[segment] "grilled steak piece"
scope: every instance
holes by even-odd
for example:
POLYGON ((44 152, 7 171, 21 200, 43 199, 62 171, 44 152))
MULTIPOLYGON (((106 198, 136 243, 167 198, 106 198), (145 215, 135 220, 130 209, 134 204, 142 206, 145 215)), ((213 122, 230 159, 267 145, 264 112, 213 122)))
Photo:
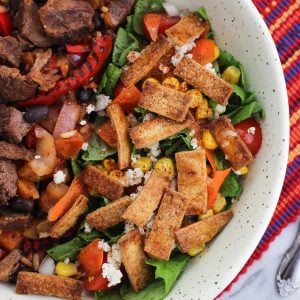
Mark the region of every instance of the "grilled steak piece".
POLYGON ((0 37, 0 64, 18 68, 20 64, 21 50, 21 48, 19 42, 14 37, 10 36, 5 36, 7 37, 0 37))
POLYGON ((32 225, 32 218, 30 214, 29 213, 25 214, 19 213, 15 213, 10 210, 5 208, 1 208, 0 217, 0 230, 11 231, 17 231, 24 230, 28 228, 32 225))
POLYGON ((23 147, 13 144, 4 141, 0 141, 0 159, 3 158, 11 160, 24 160, 28 161, 33 159, 33 152, 23 147))
POLYGON ((18 143, 22 141, 22 138, 26 135, 30 128, 30 125, 23 120, 23 117, 21 112, 15 108, 6 106, 7 105, 0 104, 0 136, 1 136, 6 140, 10 142, 14 142, 18 143))
POLYGON ((15 68, 11 68, 4 66, 0 66, 0 98, 8 102, 13 102, 18 101, 25 100, 35 95, 36 91, 37 85, 27 80, 26 76, 21 75, 19 70, 15 68))
POLYGON ((18 9, 15 20, 16 21, 16 25, 22 37, 30 41, 37 46, 44 47, 48 47, 53 44, 51 39, 46 33, 43 27, 39 17, 38 12, 39 7, 34 0, 21 0, 18 9))
POLYGON ((88 1, 80 0, 49 0, 43 7, 39 9, 40 19, 42 23, 47 34, 52 37, 55 42, 59 44, 72 43, 77 43, 81 41, 92 31, 93 27, 93 23, 92 19, 95 12, 91 5, 88 1))
POLYGON ((17 189, 16 183, 18 178, 16 166, 14 164, 7 160, 0 160, 0 205, 4 205, 8 204, 8 200, 16 195, 17 189))

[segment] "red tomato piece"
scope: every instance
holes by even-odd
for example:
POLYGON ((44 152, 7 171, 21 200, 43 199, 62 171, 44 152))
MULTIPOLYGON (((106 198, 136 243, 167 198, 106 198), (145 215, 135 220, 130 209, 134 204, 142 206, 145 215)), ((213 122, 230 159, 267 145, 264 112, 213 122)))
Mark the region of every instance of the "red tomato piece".
POLYGON ((165 35, 165 31, 169 28, 171 27, 180 21, 181 18, 178 16, 169 16, 165 14, 162 14, 162 15, 158 30, 159 33, 165 35))
POLYGON ((107 279, 103 277, 101 273, 98 274, 93 276, 86 276, 84 280, 84 286, 86 290, 90 291, 94 291, 107 290, 108 288, 108 281, 107 279))
POLYGON ((112 147, 116 146, 117 142, 117 138, 115 129, 113 127, 111 122, 109 120, 108 122, 101 124, 97 131, 96 131, 98 136, 103 140, 110 146, 112 147))
POLYGON ((9 14, 9 12, 2 12, 4 13, 0 13, 0 35, 3 36, 7 36, 11 34, 11 30, 12 26, 11 18, 9 14))
POLYGON ((247 146, 253 155, 257 154, 261 146, 262 142, 262 131, 260 125, 255 119, 251 118, 244 120, 235 125, 235 128, 238 134, 247 146))
POLYGON ((193 55, 193 59, 199 63, 199 64, 204 65, 213 62, 215 59, 215 43, 213 40, 207 39, 199 39, 195 42, 196 46, 189 52, 193 55))
POLYGON ((86 53, 90 52, 90 48, 89 45, 86 45, 82 44, 76 45, 66 44, 66 47, 67 53, 72 54, 79 54, 86 53))
POLYGON ((121 93, 124 88, 125 90, 125 87, 123 83, 121 83, 123 82, 119 80, 117 84, 114 89, 114 98, 118 97, 120 93, 121 93))

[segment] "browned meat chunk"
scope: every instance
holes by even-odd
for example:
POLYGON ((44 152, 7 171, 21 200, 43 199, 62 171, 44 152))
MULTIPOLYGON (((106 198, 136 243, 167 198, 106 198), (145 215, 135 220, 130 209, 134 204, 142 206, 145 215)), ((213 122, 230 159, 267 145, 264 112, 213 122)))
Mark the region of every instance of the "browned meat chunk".
POLYGON ((18 68, 20 63, 21 52, 21 48, 19 42, 14 37, 10 36, 5 36, 7 37, 0 37, 0 64, 18 68))
POLYGON ((22 141, 22 138, 26 135, 30 128, 30 125, 23 120, 23 117, 21 112, 15 108, 6 106, 7 105, 0 104, 0 134, 4 139, 9 141, 10 142, 14 142, 18 143, 22 141))
POLYGON ((12 274, 13 274, 18 265, 18 263, 21 257, 21 252, 19 249, 15 249, 3 259, 0 263, 0 282, 7 282, 12 274))
POLYGON ((10 162, 6 160, 0 160, 0 204, 5 206, 8 202, 8 200, 16 195, 17 189, 16 183, 18 178, 16 167, 15 165, 10 162))
POLYGON ((28 214, 14 213, 9 210, 5 209, 2 209, 0 215, 0 230, 11 231, 15 231, 24 230, 28 228, 32 225, 32 219, 30 215, 31 214, 28 214))
POLYGON ((33 159, 33 152, 23 147, 18 146, 14 144, 9 143, 4 141, 0 141, 0 158, 3 158, 11 160, 24 160, 28 161, 32 159, 33 159))
POLYGON ((92 31, 93 27, 93 23, 92 19, 94 14, 94 10, 91 5, 88 1, 80 0, 49 0, 39 11, 40 19, 42 23, 47 34, 52 37, 55 42, 59 44, 72 43, 77 43, 83 40, 84 37, 92 31))
POLYGON ((125 19, 127 15, 129 15, 133 8, 135 1, 136 0, 110 0, 107 5, 108 11, 102 14, 102 17, 106 26, 111 28, 115 28, 121 24, 125 19))
POLYGON ((21 75, 19 70, 15 68, 11 68, 4 66, 0 66, 0 98, 5 101, 12 102, 25 100, 35 95, 37 85, 27 80, 26 76, 21 75))
POLYGON ((52 41, 50 37, 48 37, 43 27, 38 14, 38 6, 34 0, 21 0, 19 6, 15 20, 16 20, 16 24, 19 32, 22 37, 30 41, 37 46, 43 47, 47 47, 51 45, 52 41))

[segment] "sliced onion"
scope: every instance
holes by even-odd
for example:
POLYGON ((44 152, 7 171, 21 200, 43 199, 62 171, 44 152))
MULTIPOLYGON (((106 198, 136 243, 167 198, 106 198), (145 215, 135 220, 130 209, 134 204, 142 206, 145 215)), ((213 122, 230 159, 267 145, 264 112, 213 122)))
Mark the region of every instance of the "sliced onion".
POLYGON ((165 3, 162 4, 167 14, 172 17, 173 16, 179 16, 179 12, 175 5, 170 3, 165 2, 165 3))
POLYGON ((42 274, 44 274, 53 275, 55 270, 55 263, 53 259, 51 257, 47 256, 42 260, 42 261, 39 267, 38 272, 42 274))

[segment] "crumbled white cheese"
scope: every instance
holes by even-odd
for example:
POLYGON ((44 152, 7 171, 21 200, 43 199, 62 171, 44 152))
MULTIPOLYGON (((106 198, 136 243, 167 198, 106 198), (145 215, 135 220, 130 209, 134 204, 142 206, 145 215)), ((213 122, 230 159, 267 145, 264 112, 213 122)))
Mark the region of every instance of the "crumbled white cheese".
POLYGON ((91 104, 90 104, 86 107, 86 110, 87 114, 90 114, 95 111, 95 105, 91 104))
POLYGON ((127 233, 135 229, 135 225, 133 223, 126 221, 128 222, 125 222, 124 232, 127 233))
POLYGON ((235 199, 233 197, 231 200, 232 205, 235 201, 235 199))
POLYGON ((239 170, 233 172, 237 175, 241 175, 241 171, 239 170))
POLYGON ((83 126, 85 126, 87 123, 87 121, 83 119, 83 120, 80 121, 80 125, 83 126))
POLYGON ((134 155, 133 153, 131 156, 131 164, 135 164, 137 161, 138 160, 140 159, 140 155, 138 154, 134 155))
POLYGON ((229 158, 227 154, 225 156, 226 161, 227 159, 228 161, 228 157, 229 158))
POLYGON ((146 113, 143 119, 143 122, 150 120, 152 120, 154 118, 154 114, 150 113, 146 113))
POLYGON ((47 232, 41 232, 40 231, 39 236, 40 239, 49 237, 49 233, 47 232))
POLYGON ((193 138, 191 141, 192 150, 193 149, 197 149, 198 147, 198 143, 196 138, 193 138))
POLYGON ((228 130, 230 129, 224 131, 224 135, 228 137, 236 137, 237 136, 237 132, 236 132, 232 130, 228 130))
POLYGON ((162 5, 167 14, 172 17, 173 16, 179 16, 179 12, 177 8, 174 4, 166 2, 165 1, 162 5))
POLYGON ((250 127, 249 129, 248 127, 247 133, 254 135, 256 131, 256 128, 254 127, 250 127))
POLYGON ((57 171, 53 176, 53 179, 54 183, 59 184, 65 182, 66 178, 66 174, 61 170, 57 171))
MULTIPOLYGON (((192 50, 196 45, 194 41, 194 40, 190 42, 186 44, 185 44, 182 46, 175 46, 175 51, 176 51, 174 55, 173 55, 171 59, 171 63, 176 67, 180 62, 186 53, 192 50)), ((187 57, 191 58, 191 56, 189 54, 187 57)))
POLYGON ((137 185, 141 183, 144 176, 144 175, 143 171, 139 168, 135 168, 133 169, 128 169, 125 173, 124 185, 127 186, 125 187, 137 185))
POLYGON ((144 174, 144 182, 146 183, 151 175, 152 174, 152 170, 149 171, 144 174))
POLYGON ((217 104, 215 110, 215 117, 218 118, 220 114, 224 113, 226 110, 226 106, 223 106, 219 104, 217 104))
POLYGON ((133 63, 135 61, 139 58, 141 54, 139 52, 135 51, 130 51, 127 56, 127 59, 129 63, 133 63))
POLYGON ((166 74, 170 71, 170 67, 162 63, 161 64, 160 62, 158 67, 160 71, 164 74, 166 74))
POLYGON ((106 111, 100 111, 96 113, 99 115, 97 116, 104 117, 107 115, 106 111))
POLYGON ((190 53, 185 56, 188 57, 190 59, 194 58, 193 57, 193 54, 190 53))
POLYGON ((171 180, 170 184, 170 188, 176 190, 177 188, 177 182, 176 178, 175 178, 171 180))
POLYGON ((157 162, 157 158, 161 153, 161 151, 159 143, 157 143, 159 142, 155 143, 150 146, 149 147, 150 150, 149 155, 150 159, 155 162, 156 160, 157 162))
POLYGON ((207 63, 209 64, 204 65, 205 68, 210 71, 214 73, 215 74, 216 74, 216 70, 215 69, 211 63, 207 63))
POLYGON ((84 232, 86 233, 90 233, 92 229, 91 228, 87 222, 85 222, 84 225, 84 232))
POLYGON ((189 134, 192 136, 196 135, 195 134, 195 131, 196 130, 192 129, 189 134))
POLYGON ((83 143, 81 147, 82 150, 85 151, 88 149, 88 143, 83 143))
POLYGON ((129 125, 129 127, 135 127, 133 126, 137 125, 138 122, 137 119, 134 114, 130 113, 132 114, 128 114, 127 118, 129 125))
POLYGON ((223 146, 221 147, 226 147, 230 144, 229 143, 226 139, 225 141, 222 141, 221 145, 223 146))
POLYGON ((112 101, 109 96, 107 96, 103 94, 98 94, 100 95, 96 95, 96 104, 95 109, 97 112, 104 111, 111 102, 112 101))
POLYGON ((144 228, 142 227, 138 227, 138 229, 141 235, 145 235, 145 233, 146 233, 144 228))
POLYGON ((64 262, 65 264, 69 264, 70 263, 70 259, 68 257, 64 259, 64 262))
POLYGON ((40 159, 42 157, 40 155, 36 155, 35 154, 34 159, 40 159))
POLYGON ((133 200, 135 200, 137 198, 138 194, 139 193, 132 193, 128 196, 133 200))
POLYGON ((114 244, 111 246, 111 250, 107 255, 107 261, 108 263, 114 265, 118 270, 121 266, 122 260, 120 251, 119 246, 118 244, 114 244))
POLYGON ((108 287, 111 287, 119 284, 120 282, 121 284, 121 279, 123 276, 122 272, 113 265, 108 263, 104 263, 102 266, 102 275, 103 277, 108 279, 108 287))
POLYGON ((131 195, 129 196, 133 199, 136 199, 140 192, 142 191, 143 187, 144 186, 138 186, 137 191, 136 189, 136 193, 129 194, 131 195))
POLYGON ((103 250, 105 252, 109 252, 111 249, 110 245, 106 242, 104 240, 100 240, 98 243, 98 248, 103 250))

